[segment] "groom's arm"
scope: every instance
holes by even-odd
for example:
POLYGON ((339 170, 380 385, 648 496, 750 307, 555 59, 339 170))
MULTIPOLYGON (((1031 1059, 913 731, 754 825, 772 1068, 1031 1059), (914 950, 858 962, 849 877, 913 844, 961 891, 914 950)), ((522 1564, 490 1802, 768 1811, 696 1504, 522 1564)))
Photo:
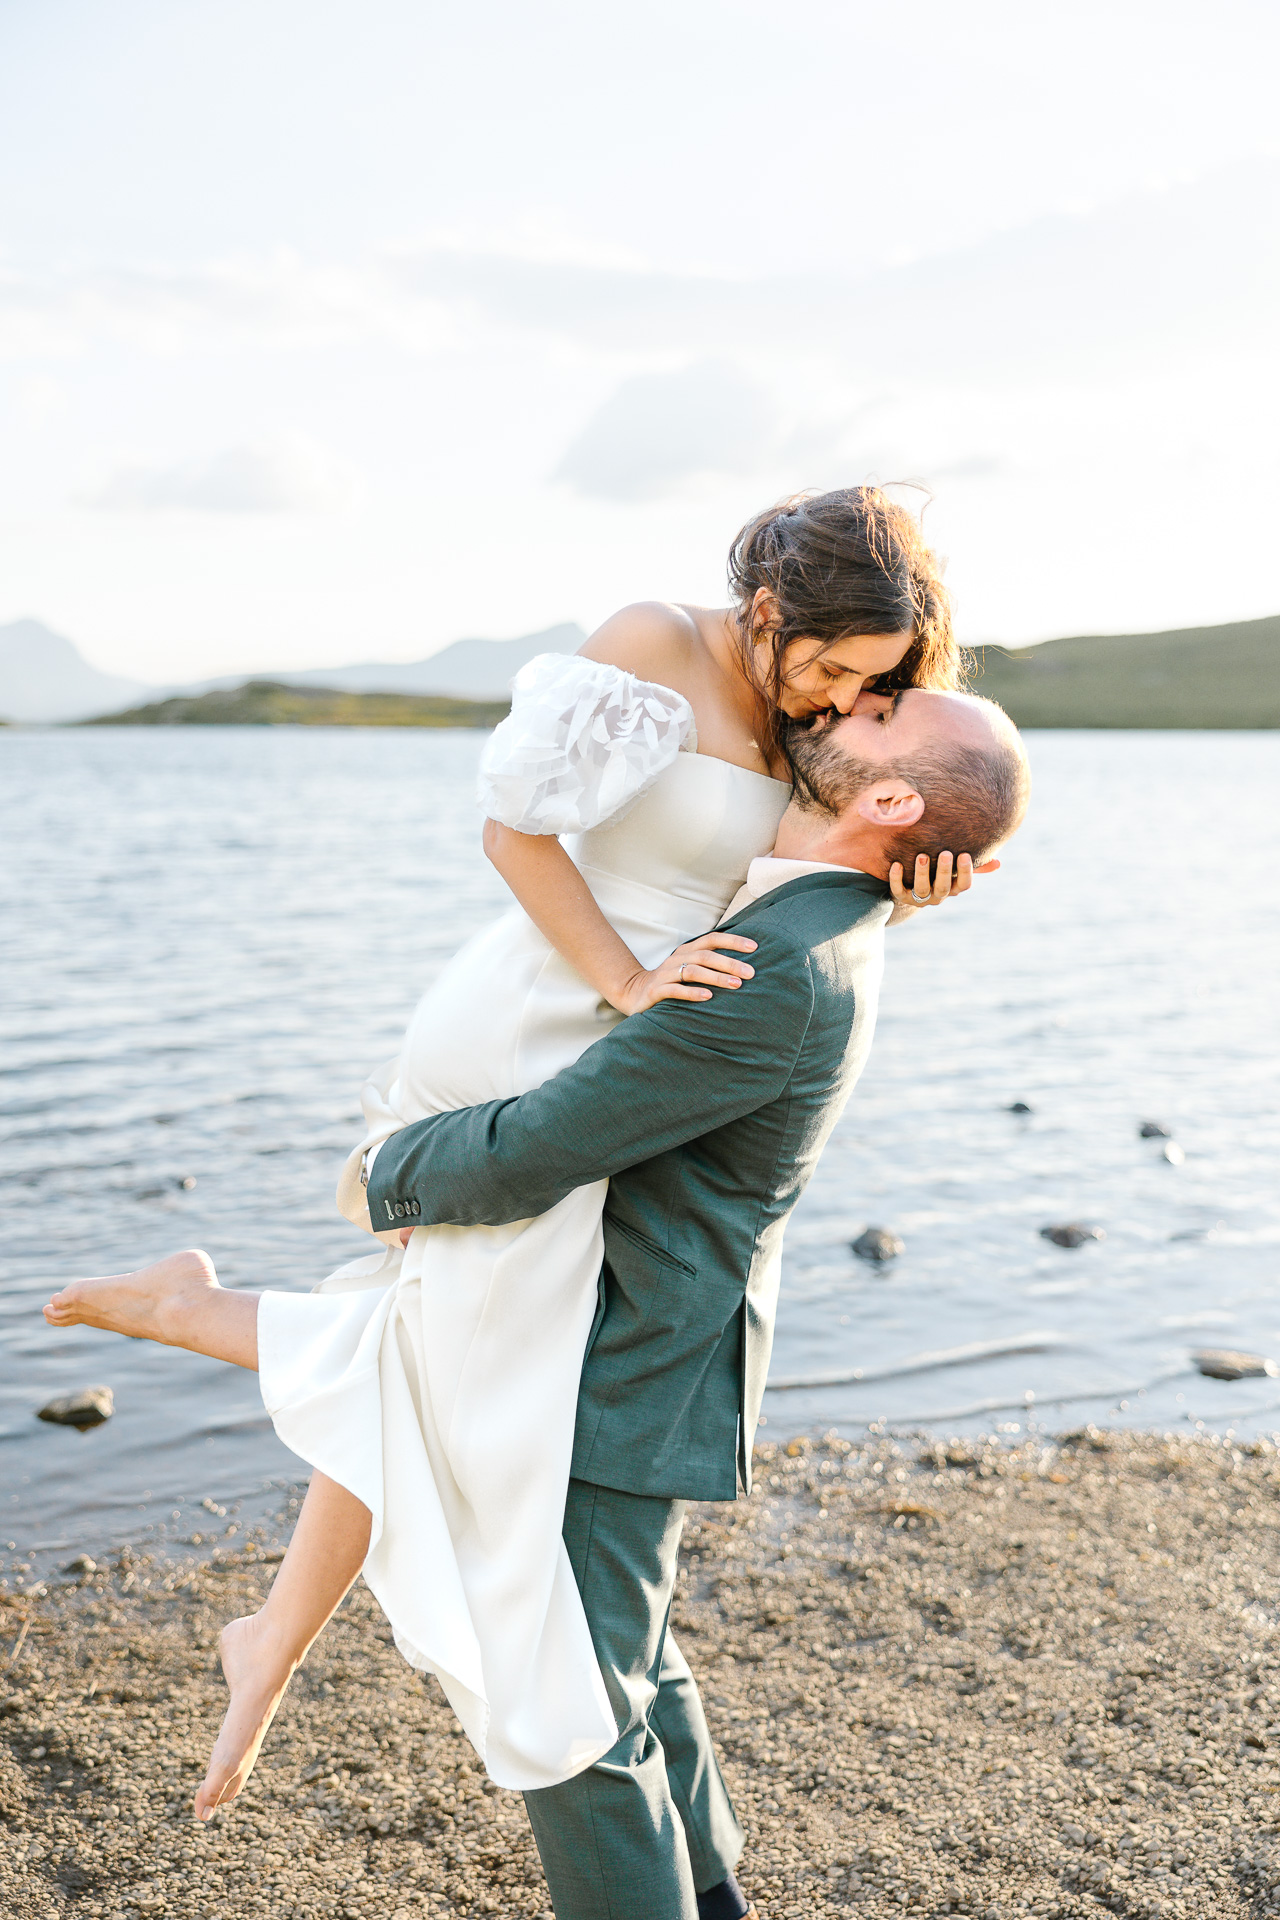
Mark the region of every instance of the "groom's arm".
POLYGON ((753 981, 701 1003, 664 1001, 618 1025, 552 1080, 524 1095, 426 1118, 390 1136, 380 1148, 369 1181, 368 1202, 375 1232, 404 1224, 498 1224, 542 1214, 570 1191, 655 1157, 764 1106, 786 1089, 812 1014, 814 999, 808 952, 781 932, 761 932, 753 981))

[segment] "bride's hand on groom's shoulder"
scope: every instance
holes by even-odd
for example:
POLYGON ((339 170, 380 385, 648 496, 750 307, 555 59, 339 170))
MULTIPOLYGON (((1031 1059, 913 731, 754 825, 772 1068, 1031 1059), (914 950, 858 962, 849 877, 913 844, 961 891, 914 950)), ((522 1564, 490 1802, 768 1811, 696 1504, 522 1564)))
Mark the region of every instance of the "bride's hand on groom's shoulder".
POLYGON ((930 878, 930 861, 926 855, 918 855, 915 864, 915 873, 910 889, 906 883, 903 864, 894 862, 887 877, 895 906, 890 925, 924 907, 940 905, 947 899, 969 890, 975 874, 989 874, 998 870, 1002 862, 991 858, 976 866, 968 853, 962 853, 956 861, 948 851, 938 857, 932 882, 930 878))
POLYGON ((710 932, 676 948, 669 957, 652 970, 639 969, 626 981, 611 1003, 627 1016, 645 1010, 663 1000, 705 1001, 716 988, 735 990, 753 977, 754 970, 746 960, 733 957, 754 952, 758 943, 748 938, 728 933, 710 932))

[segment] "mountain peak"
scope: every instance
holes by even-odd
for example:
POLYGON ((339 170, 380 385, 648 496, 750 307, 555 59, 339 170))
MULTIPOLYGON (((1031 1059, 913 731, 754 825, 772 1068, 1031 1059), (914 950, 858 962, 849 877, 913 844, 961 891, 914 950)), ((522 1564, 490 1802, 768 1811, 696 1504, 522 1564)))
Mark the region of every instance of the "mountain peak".
POLYGON ((78 719, 103 713, 132 699, 145 690, 140 682, 103 672, 86 662, 73 641, 29 616, 0 626, 0 717, 12 721, 37 723, 78 719))
MULTIPOLYGON (((181 685, 153 686, 101 672, 86 662, 73 642, 34 618, 23 618, 0 627, 0 719, 39 724, 94 718, 152 699, 172 695, 197 695, 209 690, 239 686, 252 676, 243 673, 181 685)), ((515 673, 530 659, 543 652, 575 653, 587 636, 575 623, 563 623, 511 640, 463 639, 422 660, 393 662, 365 661, 339 667, 256 674, 288 686, 317 686, 353 692, 400 693, 485 701, 506 699, 515 673)))

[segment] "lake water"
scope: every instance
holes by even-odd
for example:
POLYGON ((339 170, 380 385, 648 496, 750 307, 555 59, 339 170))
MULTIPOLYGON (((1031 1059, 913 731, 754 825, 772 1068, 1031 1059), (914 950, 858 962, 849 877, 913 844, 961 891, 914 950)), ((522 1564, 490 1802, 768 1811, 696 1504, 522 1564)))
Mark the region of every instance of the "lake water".
MULTIPOLYGON (((1190 1367, 1194 1346, 1238 1346, 1280 1358, 1280 733, 1032 733, 1032 815, 997 879, 890 934, 879 1030, 870 1065, 790 1228, 773 1375, 780 1382, 862 1373, 860 1380, 771 1391, 767 1433, 887 1423, 942 1432, 1075 1427, 1089 1420, 1243 1433, 1280 1428, 1280 1380, 1210 1381, 1190 1367), (900 1233, 907 1250, 884 1268, 857 1260, 849 1244, 868 1222, 900 1233), (1106 1239, 1065 1251, 1040 1238, 1041 1226, 1066 1220, 1103 1227, 1106 1239), (1167 1125, 1186 1158, 1174 1165, 1137 1129, 1148 1118, 1167 1125)), ((99 730, 0 734, 0 798, 5 826, 0 933, 0 1547, 46 1554, 209 1523, 201 1500, 251 1513, 301 1470, 265 1422, 253 1377, 224 1365, 86 1331, 52 1333, 39 1308, 61 1278, 134 1265, 186 1243, 206 1246, 229 1284, 305 1288, 369 1243, 335 1213, 332 1187, 357 1127, 361 1075, 393 1051, 418 993, 455 946, 505 903, 501 885, 481 857, 471 788, 481 735, 413 730, 99 730), (34 1411, 54 1394, 99 1381, 115 1388, 117 1417, 87 1435, 37 1422, 34 1411)))

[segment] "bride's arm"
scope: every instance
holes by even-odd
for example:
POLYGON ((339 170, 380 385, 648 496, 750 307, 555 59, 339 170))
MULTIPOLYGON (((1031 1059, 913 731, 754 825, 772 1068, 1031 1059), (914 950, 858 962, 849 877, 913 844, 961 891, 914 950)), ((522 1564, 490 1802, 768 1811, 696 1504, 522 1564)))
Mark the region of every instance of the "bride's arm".
POLYGON ((577 867, 554 834, 526 834, 487 818, 484 829, 484 850, 522 907, 552 946, 619 1011, 632 1015, 668 998, 690 1001, 708 1000, 714 987, 736 988, 753 974, 746 961, 727 956, 754 952, 756 942, 731 934, 712 932, 680 947, 656 968, 646 971, 601 911, 577 867))
MULTIPOLYGON (((752 909, 760 939, 760 975, 753 995, 716 994, 697 1011, 660 1005, 602 1035, 574 1064, 525 1094, 430 1116, 393 1133, 378 1152, 367 1189, 371 1216, 385 1231, 398 1232, 410 1200, 415 1224, 496 1225, 545 1213, 568 1192, 647 1161, 762 1109, 786 1093, 815 1011, 814 966, 803 937, 791 931, 777 906, 752 909)), ((762 1121, 757 1141, 770 1143, 767 1164, 777 1148, 772 1122, 762 1121)))

